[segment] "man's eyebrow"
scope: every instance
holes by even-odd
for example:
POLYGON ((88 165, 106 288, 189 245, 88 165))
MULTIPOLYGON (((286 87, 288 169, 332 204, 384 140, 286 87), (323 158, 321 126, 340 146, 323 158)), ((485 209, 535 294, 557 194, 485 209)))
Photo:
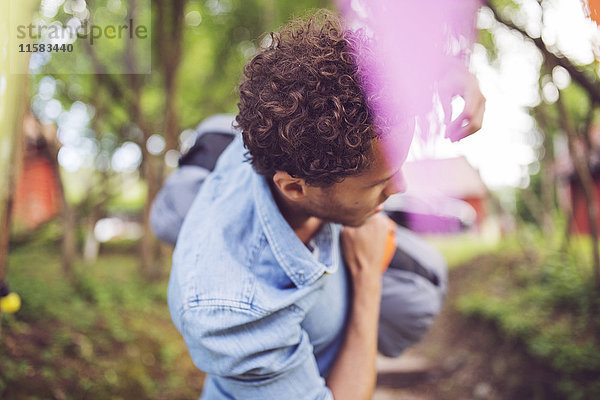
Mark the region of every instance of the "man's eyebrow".
POLYGON ((397 170, 393 173, 393 174, 386 178, 382 179, 370 184, 369 187, 376 186, 383 183, 388 181, 401 172, 401 168, 397 170))

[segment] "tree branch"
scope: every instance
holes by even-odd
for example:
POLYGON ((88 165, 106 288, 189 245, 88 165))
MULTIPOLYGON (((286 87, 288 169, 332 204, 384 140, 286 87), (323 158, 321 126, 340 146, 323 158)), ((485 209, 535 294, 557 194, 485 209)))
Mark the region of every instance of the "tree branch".
POLYGON ((531 40, 534 44, 543 54, 548 62, 552 65, 559 65, 566 69, 574 80, 588 92, 593 102, 600 103, 600 86, 584 73, 567 58, 561 55, 558 55, 549 50, 541 38, 533 38, 527 34, 525 30, 517 26, 500 15, 496 9, 492 4, 491 0, 484 0, 484 4, 492 10, 496 20, 509 28, 518 32, 525 38, 531 40))

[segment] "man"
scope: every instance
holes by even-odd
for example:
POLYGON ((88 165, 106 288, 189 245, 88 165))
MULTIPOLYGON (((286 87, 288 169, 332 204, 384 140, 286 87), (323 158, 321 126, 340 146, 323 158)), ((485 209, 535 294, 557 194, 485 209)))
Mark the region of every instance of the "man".
MULTIPOLYGON (((375 386, 378 333, 395 328, 389 321, 380 321, 380 310, 389 306, 399 293, 386 290, 386 277, 408 283, 397 306, 400 312, 418 310, 409 342, 419 340, 440 308, 445 286, 443 262, 438 262, 432 277, 408 271, 388 271, 382 279, 385 240, 394 224, 381 213, 385 199, 405 189, 401 169, 406 154, 393 161, 383 155, 384 129, 374 125, 374 118, 360 88, 360 70, 354 62, 353 44, 362 39, 358 34, 344 29, 335 16, 322 12, 306 22, 294 22, 272 36, 272 43, 245 66, 236 121, 242 132, 223 153, 192 204, 178 236, 168 293, 169 309, 196 365, 207 373, 202 399, 292 399, 371 398, 375 386)), ((423 244, 415 240, 415 249, 424 249, 423 244)))

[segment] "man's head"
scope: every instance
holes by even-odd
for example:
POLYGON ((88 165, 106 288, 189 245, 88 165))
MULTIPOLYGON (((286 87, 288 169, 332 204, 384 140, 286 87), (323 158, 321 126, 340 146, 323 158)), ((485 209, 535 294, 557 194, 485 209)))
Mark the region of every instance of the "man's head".
POLYGON ((392 178, 393 185, 384 188, 380 181, 395 173, 400 176, 398 165, 389 165, 385 160, 380 146, 381 132, 374 124, 374 116, 361 87, 362 72, 356 62, 358 50, 365 50, 366 39, 362 33, 346 29, 338 18, 329 12, 321 11, 307 21, 295 21, 271 35, 271 44, 254 57, 244 68, 244 78, 240 86, 239 113, 235 120, 243 132, 244 143, 248 150, 249 158, 257 172, 271 178, 281 194, 309 215, 350 225, 359 225, 393 192, 397 191, 398 182, 392 178))
POLYGON ((384 156, 380 145, 376 143, 373 149, 372 163, 371 167, 362 173, 346 177, 340 182, 327 187, 320 187, 306 184, 305 180, 301 178, 296 178, 283 171, 277 171, 273 177, 274 188, 296 212, 306 217, 316 217, 324 221, 330 221, 356 227, 361 225, 371 216, 383 210, 383 202, 391 195, 405 190, 405 183, 401 168, 402 161, 391 165, 384 156))

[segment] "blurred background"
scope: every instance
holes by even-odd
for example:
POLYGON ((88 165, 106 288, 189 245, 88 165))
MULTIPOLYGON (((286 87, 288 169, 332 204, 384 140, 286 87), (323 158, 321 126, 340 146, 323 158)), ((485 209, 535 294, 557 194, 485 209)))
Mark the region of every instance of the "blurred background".
MULTIPOLYGON (((270 31, 313 8, 334 8, 333 2, 322 0, 277 1, 273 0, 96 0, 2 0, 0 71, 0 278, 7 286, 0 293, 0 399, 143 398, 185 399, 199 397, 203 376, 193 365, 183 342, 171 322, 165 300, 172 248, 157 241, 149 227, 150 204, 166 176, 175 169, 180 155, 193 144, 198 123, 214 113, 235 113, 241 69, 270 31), (93 24, 128 24, 126 32, 135 32, 141 44, 132 48, 127 40, 93 40, 93 24), (87 37, 72 40, 61 31, 89 29, 87 37), (53 45, 50 51, 32 51, 34 44, 53 45), (38 25, 47 28, 35 38, 38 25)), ((415 140, 405 171, 410 191, 385 205, 395 220, 422 234, 446 255, 450 268, 450 291, 445 310, 426 339, 406 354, 409 372, 381 373, 377 398, 585 399, 600 398, 600 272, 598 237, 600 193, 600 33, 596 0, 487 0, 476 14, 478 36, 470 56, 470 70, 476 75, 487 102, 482 131, 455 144, 446 139, 415 140), (430 166, 425 177, 418 165, 425 161, 430 166)))

